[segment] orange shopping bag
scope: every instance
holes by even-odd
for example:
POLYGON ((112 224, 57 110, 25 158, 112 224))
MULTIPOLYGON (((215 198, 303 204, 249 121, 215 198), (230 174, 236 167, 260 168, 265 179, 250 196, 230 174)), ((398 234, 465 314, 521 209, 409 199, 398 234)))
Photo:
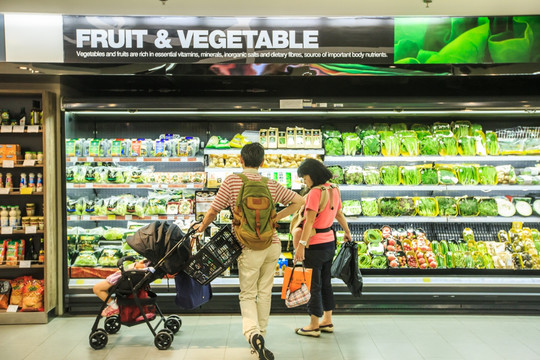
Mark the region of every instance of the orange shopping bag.
POLYGON ((298 290, 304 282, 310 291, 311 285, 312 269, 308 268, 307 269, 300 265, 293 267, 285 267, 284 274, 281 296, 281 299, 286 299, 286 294, 288 287, 291 292, 298 290), (292 280, 290 278, 293 273, 294 268, 294 274, 292 280))

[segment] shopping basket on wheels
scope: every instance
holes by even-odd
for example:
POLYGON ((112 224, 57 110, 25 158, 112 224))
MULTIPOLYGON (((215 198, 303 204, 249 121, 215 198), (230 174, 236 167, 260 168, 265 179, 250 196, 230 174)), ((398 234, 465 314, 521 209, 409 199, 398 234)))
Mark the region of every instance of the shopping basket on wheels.
POLYGON ((215 234, 211 238, 202 248, 189 259, 184 269, 187 274, 201 284, 205 285, 209 283, 221 274, 238 258, 242 251, 242 248, 232 233, 229 226, 224 226, 215 234))

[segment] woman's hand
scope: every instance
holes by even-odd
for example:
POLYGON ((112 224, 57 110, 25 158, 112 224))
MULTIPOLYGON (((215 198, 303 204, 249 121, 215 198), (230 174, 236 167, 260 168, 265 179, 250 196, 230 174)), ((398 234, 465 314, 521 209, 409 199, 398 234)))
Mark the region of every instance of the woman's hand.
POLYGON ((303 262, 305 258, 305 248, 303 245, 299 244, 297 248, 295 250, 294 260, 294 264, 298 263, 299 262, 303 262))
POLYGON ((344 235, 344 241, 347 242, 351 242, 352 240, 352 236, 350 231, 346 231, 344 235))

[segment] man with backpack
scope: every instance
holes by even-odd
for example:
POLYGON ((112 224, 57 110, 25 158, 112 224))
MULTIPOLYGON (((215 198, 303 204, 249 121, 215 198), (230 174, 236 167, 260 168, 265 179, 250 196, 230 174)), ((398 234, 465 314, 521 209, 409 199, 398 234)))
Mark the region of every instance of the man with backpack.
POLYGON ((257 171, 264 161, 264 149, 260 143, 253 143, 244 146, 240 152, 243 173, 228 176, 221 185, 215 199, 198 228, 199 233, 204 231, 209 224, 215 220, 220 211, 230 207, 234 215, 233 228, 236 237, 243 246, 243 251, 238 260, 240 291, 239 298, 242 317, 243 334, 251 345, 252 351, 258 354, 259 359, 264 360, 274 359, 273 353, 265 348, 264 339, 270 313, 272 288, 276 264, 281 252, 281 244, 276 231, 277 221, 290 215, 297 211, 304 203, 304 198, 292 191, 287 189, 275 181, 261 176, 257 171), (275 212, 275 203, 280 203, 288 206, 279 212, 275 212))

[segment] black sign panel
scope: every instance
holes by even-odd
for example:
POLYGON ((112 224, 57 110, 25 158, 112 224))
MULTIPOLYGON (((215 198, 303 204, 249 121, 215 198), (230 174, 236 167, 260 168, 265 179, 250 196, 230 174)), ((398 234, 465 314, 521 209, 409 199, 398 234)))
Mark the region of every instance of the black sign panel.
POLYGON ((224 17, 161 17, 63 16, 64 47, 64 62, 122 63, 210 63, 347 63, 370 64, 391 64, 394 60, 394 20, 390 18, 266 18, 224 17))

